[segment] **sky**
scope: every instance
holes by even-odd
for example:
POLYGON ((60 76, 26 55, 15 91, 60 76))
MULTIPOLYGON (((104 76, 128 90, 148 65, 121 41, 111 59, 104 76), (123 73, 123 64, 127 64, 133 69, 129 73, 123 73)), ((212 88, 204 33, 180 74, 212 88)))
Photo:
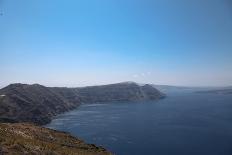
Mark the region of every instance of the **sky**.
POLYGON ((125 81, 134 81, 140 83, 147 83, 171 85, 186 86, 227 86, 232 85, 232 2, 229 0, 87 0, 7 0, 0 0, 0 88, 11 83, 37 83, 48 86, 65 86, 72 87, 90 85, 96 85, 114 83, 125 81))

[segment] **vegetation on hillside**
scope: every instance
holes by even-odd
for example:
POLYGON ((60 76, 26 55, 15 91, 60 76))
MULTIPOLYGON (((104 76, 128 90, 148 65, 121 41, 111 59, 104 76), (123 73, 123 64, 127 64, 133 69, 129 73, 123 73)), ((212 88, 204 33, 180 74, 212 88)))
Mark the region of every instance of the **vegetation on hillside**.
POLYGON ((74 137, 69 134, 64 132, 60 132, 53 130, 37 126, 31 124, 19 123, 0 123, 0 154, 21 155, 30 154, 36 155, 38 154, 57 155, 109 155, 111 154, 102 147, 98 147, 93 144, 87 144, 83 141, 74 137))

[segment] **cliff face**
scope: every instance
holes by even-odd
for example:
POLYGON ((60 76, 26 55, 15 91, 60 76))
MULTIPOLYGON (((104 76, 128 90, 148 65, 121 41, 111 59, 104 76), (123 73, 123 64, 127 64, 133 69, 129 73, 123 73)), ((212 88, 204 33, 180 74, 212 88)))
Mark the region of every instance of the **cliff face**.
POLYGON ((76 88, 76 91, 78 91, 78 94, 82 103, 87 103, 106 102, 129 101, 137 101, 152 100, 156 100, 161 98, 165 96, 163 94, 149 84, 141 86, 137 84, 132 82, 128 83, 129 82, 125 82, 123 83, 114 84, 98 86, 93 86, 80 88, 76 88))
POLYGON ((28 154, 39 155, 43 154, 56 155, 58 154, 67 155, 109 155, 111 154, 102 147, 98 147, 93 144, 87 144, 83 141, 77 138, 73 137, 67 133, 61 132, 32 125, 33 124, 17 123, 10 124, 8 123, 0 123, 0 154, 12 154, 23 155, 28 154))
POLYGON ((0 94, 3 94, 0 97, 0 121, 5 122, 31 122, 39 124, 44 124, 50 122, 51 118, 55 115, 69 110, 78 106, 81 102, 71 102, 63 96, 57 93, 50 88, 39 85, 12 84, 0 90, 0 94))
POLYGON ((22 84, 12 84, 0 90, 0 122, 32 122, 38 124, 45 124, 50 122, 52 117, 56 115, 75 108, 81 104, 86 103, 106 102, 127 101, 157 100, 165 96, 152 86, 150 85, 145 85, 141 86, 135 83, 119 83, 117 84, 106 85, 100 86, 96 86, 77 88, 67 88, 49 87, 45 87, 41 85, 36 84, 32 85, 22 84))

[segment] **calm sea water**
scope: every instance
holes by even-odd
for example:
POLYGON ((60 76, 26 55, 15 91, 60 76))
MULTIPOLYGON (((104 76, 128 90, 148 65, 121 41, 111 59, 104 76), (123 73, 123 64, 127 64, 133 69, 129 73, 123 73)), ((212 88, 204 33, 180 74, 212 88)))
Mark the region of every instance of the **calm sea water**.
POLYGON ((112 152, 118 155, 193 155, 232 155, 232 95, 199 94, 193 93, 189 93, 187 94, 171 95, 164 99, 158 101, 150 102, 121 103, 99 104, 83 105, 73 111, 60 115, 50 123, 46 127, 69 132, 73 135, 77 136, 89 143, 92 143, 103 146, 112 152))

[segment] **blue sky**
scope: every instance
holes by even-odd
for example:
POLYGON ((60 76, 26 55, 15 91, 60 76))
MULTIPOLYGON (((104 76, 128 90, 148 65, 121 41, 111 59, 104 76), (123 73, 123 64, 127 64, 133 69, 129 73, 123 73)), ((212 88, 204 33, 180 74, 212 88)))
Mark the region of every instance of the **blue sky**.
POLYGON ((147 83, 192 86, 223 86, 232 85, 232 2, 229 0, 87 0, 32 0, 0 0, 0 9, 1 13, 0 20, 0 86, 4 86, 10 83, 20 82, 23 83, 38 83, 49 86, 77 86, 103 84, 125 81, 133 81, 141 83, 147 83))

